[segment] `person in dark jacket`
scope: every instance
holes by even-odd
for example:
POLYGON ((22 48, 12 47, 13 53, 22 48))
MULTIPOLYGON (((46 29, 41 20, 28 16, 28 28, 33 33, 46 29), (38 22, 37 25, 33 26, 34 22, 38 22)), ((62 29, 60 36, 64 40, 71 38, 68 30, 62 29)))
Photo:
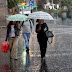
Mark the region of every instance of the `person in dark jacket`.
POLYGON ((15 22, 12 21, 11 20, 7 26, 7 32, 5 41, 7 41, 8 39, 10 51, 10 58, 13 58, 11 57, 12 55, 11 56, 12 49, 13 47, 14 53, 14 58, 17 59, 17 54, 16 47, 16 43, 15 45, 17 35, 18 29, 18 25, 16 23, 18 22, 13 21, 15 22))
POLYGON ((39 19, 38 22, 37 26, 36 24, 36 29, 37 37, 40 47, 41 54, 41 58, 44 58, 46 53, 47 43, 48 38, 47 37, 45 33, 46 30, 47 32, 48 28, 47 24, 42 21, 44 20, 39 19))

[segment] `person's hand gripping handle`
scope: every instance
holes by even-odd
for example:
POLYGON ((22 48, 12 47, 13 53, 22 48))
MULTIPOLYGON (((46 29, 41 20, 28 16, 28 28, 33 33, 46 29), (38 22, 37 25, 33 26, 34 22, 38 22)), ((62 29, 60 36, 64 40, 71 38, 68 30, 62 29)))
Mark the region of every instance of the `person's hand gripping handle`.
POLYGON ((40 32, 41 28, 41 25, 40 25, 37 31, 40 32))

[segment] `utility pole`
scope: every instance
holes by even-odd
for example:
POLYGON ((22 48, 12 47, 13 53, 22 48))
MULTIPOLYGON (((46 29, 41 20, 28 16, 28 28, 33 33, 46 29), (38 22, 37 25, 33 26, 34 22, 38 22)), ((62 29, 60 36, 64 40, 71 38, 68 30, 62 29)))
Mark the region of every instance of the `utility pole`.
POLYGON ((7 0, 6 0, 5 4, 6 10, 5 8, 6 13, 5 11, 6 14, 6 18, 8 15, 8 7, 7 0))
POLYGON ((24 12, 24 8, 26 8, 25 4, 26 5, 25 1, 24 3, 23 1, 21 5, 22 5, 22 15, 24 12))
POLYGON ((53 8, 53 0, 52 1, 52 10, 53 8))

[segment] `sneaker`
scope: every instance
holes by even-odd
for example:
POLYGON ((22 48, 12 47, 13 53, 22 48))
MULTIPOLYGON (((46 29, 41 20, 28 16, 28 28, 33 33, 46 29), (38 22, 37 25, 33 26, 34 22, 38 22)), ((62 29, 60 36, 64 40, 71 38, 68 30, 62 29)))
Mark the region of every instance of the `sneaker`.
POLYGON ((43 61, 45 58, 46 57, 43 57, 43 61))
POLYGON ((13 58, 16 60, 17 60, 17 58, 13 58))
POLYGON ((27 47, 26 52, 29 52, 29 49, 27 47))
POLYGON ((41 60, 41 62, 44 62, 45 58, 46 57, 42 57, 41 60))

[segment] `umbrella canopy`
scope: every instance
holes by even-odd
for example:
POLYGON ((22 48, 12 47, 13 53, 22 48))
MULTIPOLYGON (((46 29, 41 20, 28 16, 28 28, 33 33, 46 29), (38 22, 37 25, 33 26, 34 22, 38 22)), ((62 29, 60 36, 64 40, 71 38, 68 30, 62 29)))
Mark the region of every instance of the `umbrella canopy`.
POLYGON ((35 5, 34 4, 33 8, 37 8, 39 6, 35 5))
POLYGON ((16 15, 12 15, 7 18, 8 21, 25 21, 29 18, 25 15, 19 14, 14 14, 16 15))
POLYGON ((36 11, 38 12, 34 12, 30 14, 29 14, 28 18, 35 19, 39 19, 50 20, 54 20, 54 18, 48 13, 42 11, 36 11))

